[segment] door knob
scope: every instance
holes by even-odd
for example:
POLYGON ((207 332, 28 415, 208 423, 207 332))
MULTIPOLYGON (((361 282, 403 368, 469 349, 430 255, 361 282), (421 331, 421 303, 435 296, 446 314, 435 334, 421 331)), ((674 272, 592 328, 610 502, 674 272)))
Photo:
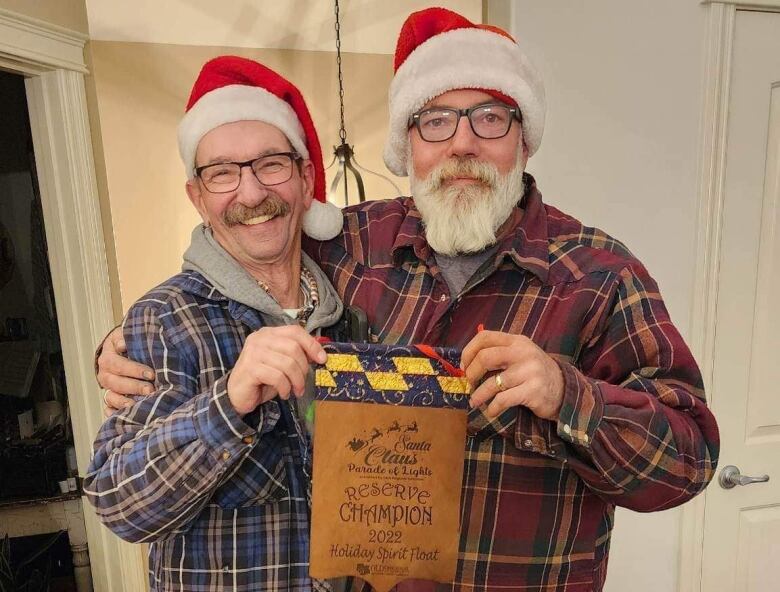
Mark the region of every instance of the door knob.
POLYGON ((722 488, 726 489, 730 489, 738 485, 741 486, 757 483, 768 482, 770 478, 767 474, 760 477, 753 477, 741 475, 739 468, 732 465, 728 465, 721 470, 719 477, 719 483, 722 488))

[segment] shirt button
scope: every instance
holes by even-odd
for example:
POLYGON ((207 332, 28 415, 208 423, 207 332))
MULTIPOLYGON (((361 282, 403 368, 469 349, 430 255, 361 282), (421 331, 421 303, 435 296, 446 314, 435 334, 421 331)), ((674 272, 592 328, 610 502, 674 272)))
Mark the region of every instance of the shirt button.
POLYGON ((223 566, 222 571, 224 572, 228 572, 230 570, 230 566, 231 565, 227 564, 223 566))
POLYGON ((564 432, 568 435, 572 434, 571 433, 571 428, 569 424, 565 424, 563 427, 564 432))
POLYGON ((230 454, 229 451, 225 450, 224 449, 221 456, 224 461, 226 461, 230 458, 230 454))
POLYGON ((439 299, 440 302, 445 302, 447 298, 448 297, 444 294, 442 294, 439 299))
POLYGON ((254 441, 254 436, 245 436, 242 440, 244 444, 251 445, 254 441))
POLYGON ((523 444, 525 448, 532 448, 533 444, 532 440, 528 439, 526 439, 523 444))
POLYGON ((551 449, 548 452, 549 455, 551 456, 555 456, 556 454, 555 450, 551 449))

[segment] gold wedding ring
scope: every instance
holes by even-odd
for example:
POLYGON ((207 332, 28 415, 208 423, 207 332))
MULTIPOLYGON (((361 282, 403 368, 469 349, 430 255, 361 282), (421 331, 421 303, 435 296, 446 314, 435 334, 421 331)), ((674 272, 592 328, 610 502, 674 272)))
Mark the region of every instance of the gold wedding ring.
POLYGON ((497 388, 499 392, 503 391, 507 388, 504 384, 500 373, 495 375, 494 376, 494 380, 497 388))

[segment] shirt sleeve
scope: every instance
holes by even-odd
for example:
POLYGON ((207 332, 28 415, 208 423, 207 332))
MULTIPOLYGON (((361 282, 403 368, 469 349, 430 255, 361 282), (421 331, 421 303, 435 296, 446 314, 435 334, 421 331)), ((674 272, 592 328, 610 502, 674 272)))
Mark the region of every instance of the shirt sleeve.
POLYGON ((94 506, 101 521, 120 537, 131 542, 153 542, 185 530, 209 500, 216 489, 229 478, 255 446, 263 446, 263 436, 273 429, 280 417, 278 403, 270 400, 252 414, 257 420, 254 427, 247 424, 233 408, 227 396, 227 375, 216 380, 212 387, 199 393, 198 365, 187 351, 186 339, 172 339, 153 308, 136 305, 129 312, 123 328, 129 357, 153 368, 156 374, 154 393, 147 397, 138 397, 135 405, 114 414, 102 425, 94 444, 94 455, 84 480, 84 493, 94 506))
POLYGON ((715 473, 719 450, 719 434, 715 419, 706 404, 701 374, 688 348, 672 323, 655 283, 643 267, 636 262, 621 271, 614 300, 600 331, 583 348, 576 365, 559 360, 564 379, 564 396, 558 422, 541 420, 522 407, 519 412, 515 434, 516 445, 564 460, 594 492, 611 502, 637 511, 652 511, 670 508, 685 502, 704 489, 715 473))

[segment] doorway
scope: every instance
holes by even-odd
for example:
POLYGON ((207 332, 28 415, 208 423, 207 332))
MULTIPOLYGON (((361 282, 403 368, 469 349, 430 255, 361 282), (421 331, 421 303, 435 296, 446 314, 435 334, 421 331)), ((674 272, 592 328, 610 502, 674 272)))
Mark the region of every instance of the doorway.
POLYGON ((23 77, 0 71, 0 110, 4 115, 4 124, 0 129, 0 443, 0 589, 73 592, 92 591, 87 542, 80 497, 80 489, 56 310, 48 256, 23 77))
MULTIPOLYGON (((79 474, 83 476, 89 463, 92 442, 103 420, 99 388, 94 378, 93 361, 94 347, 116 323, 113 312, 100 204, 97 188, 88 115, 85 82, 88 72, 84 55, 86 35, 6 10, 0 10, 0 69, 23 77, 51 275, 51 282, 56 308, 74 449, 79 474)), ((93 511, 85 511, 82 516, 89 548, 88 560, 95 592, 138 592, 147 588, 143 546, 124 543, 99 523, 93 511)), ((73 504, 87 505, 81 499, 66 501, 63 512, 52 518, 66 524, 74 517, 73 504)))
POLYGON ((707 491, 703 527, 703 563, 702 590, 721 590, 725 592, 770 592, 778 589, 776 565, 780 550, 780 403, 777 393, 780 370, 777 363, 780 329, 776 312, 780 255, 780 53, 780 12, 737 10, 730 16, 730 74, 723 164, 722 219, 719 235, 717 293, 712 354, 711 405, 718 419, 721 435, 721 451, 718 477, 707 491))

